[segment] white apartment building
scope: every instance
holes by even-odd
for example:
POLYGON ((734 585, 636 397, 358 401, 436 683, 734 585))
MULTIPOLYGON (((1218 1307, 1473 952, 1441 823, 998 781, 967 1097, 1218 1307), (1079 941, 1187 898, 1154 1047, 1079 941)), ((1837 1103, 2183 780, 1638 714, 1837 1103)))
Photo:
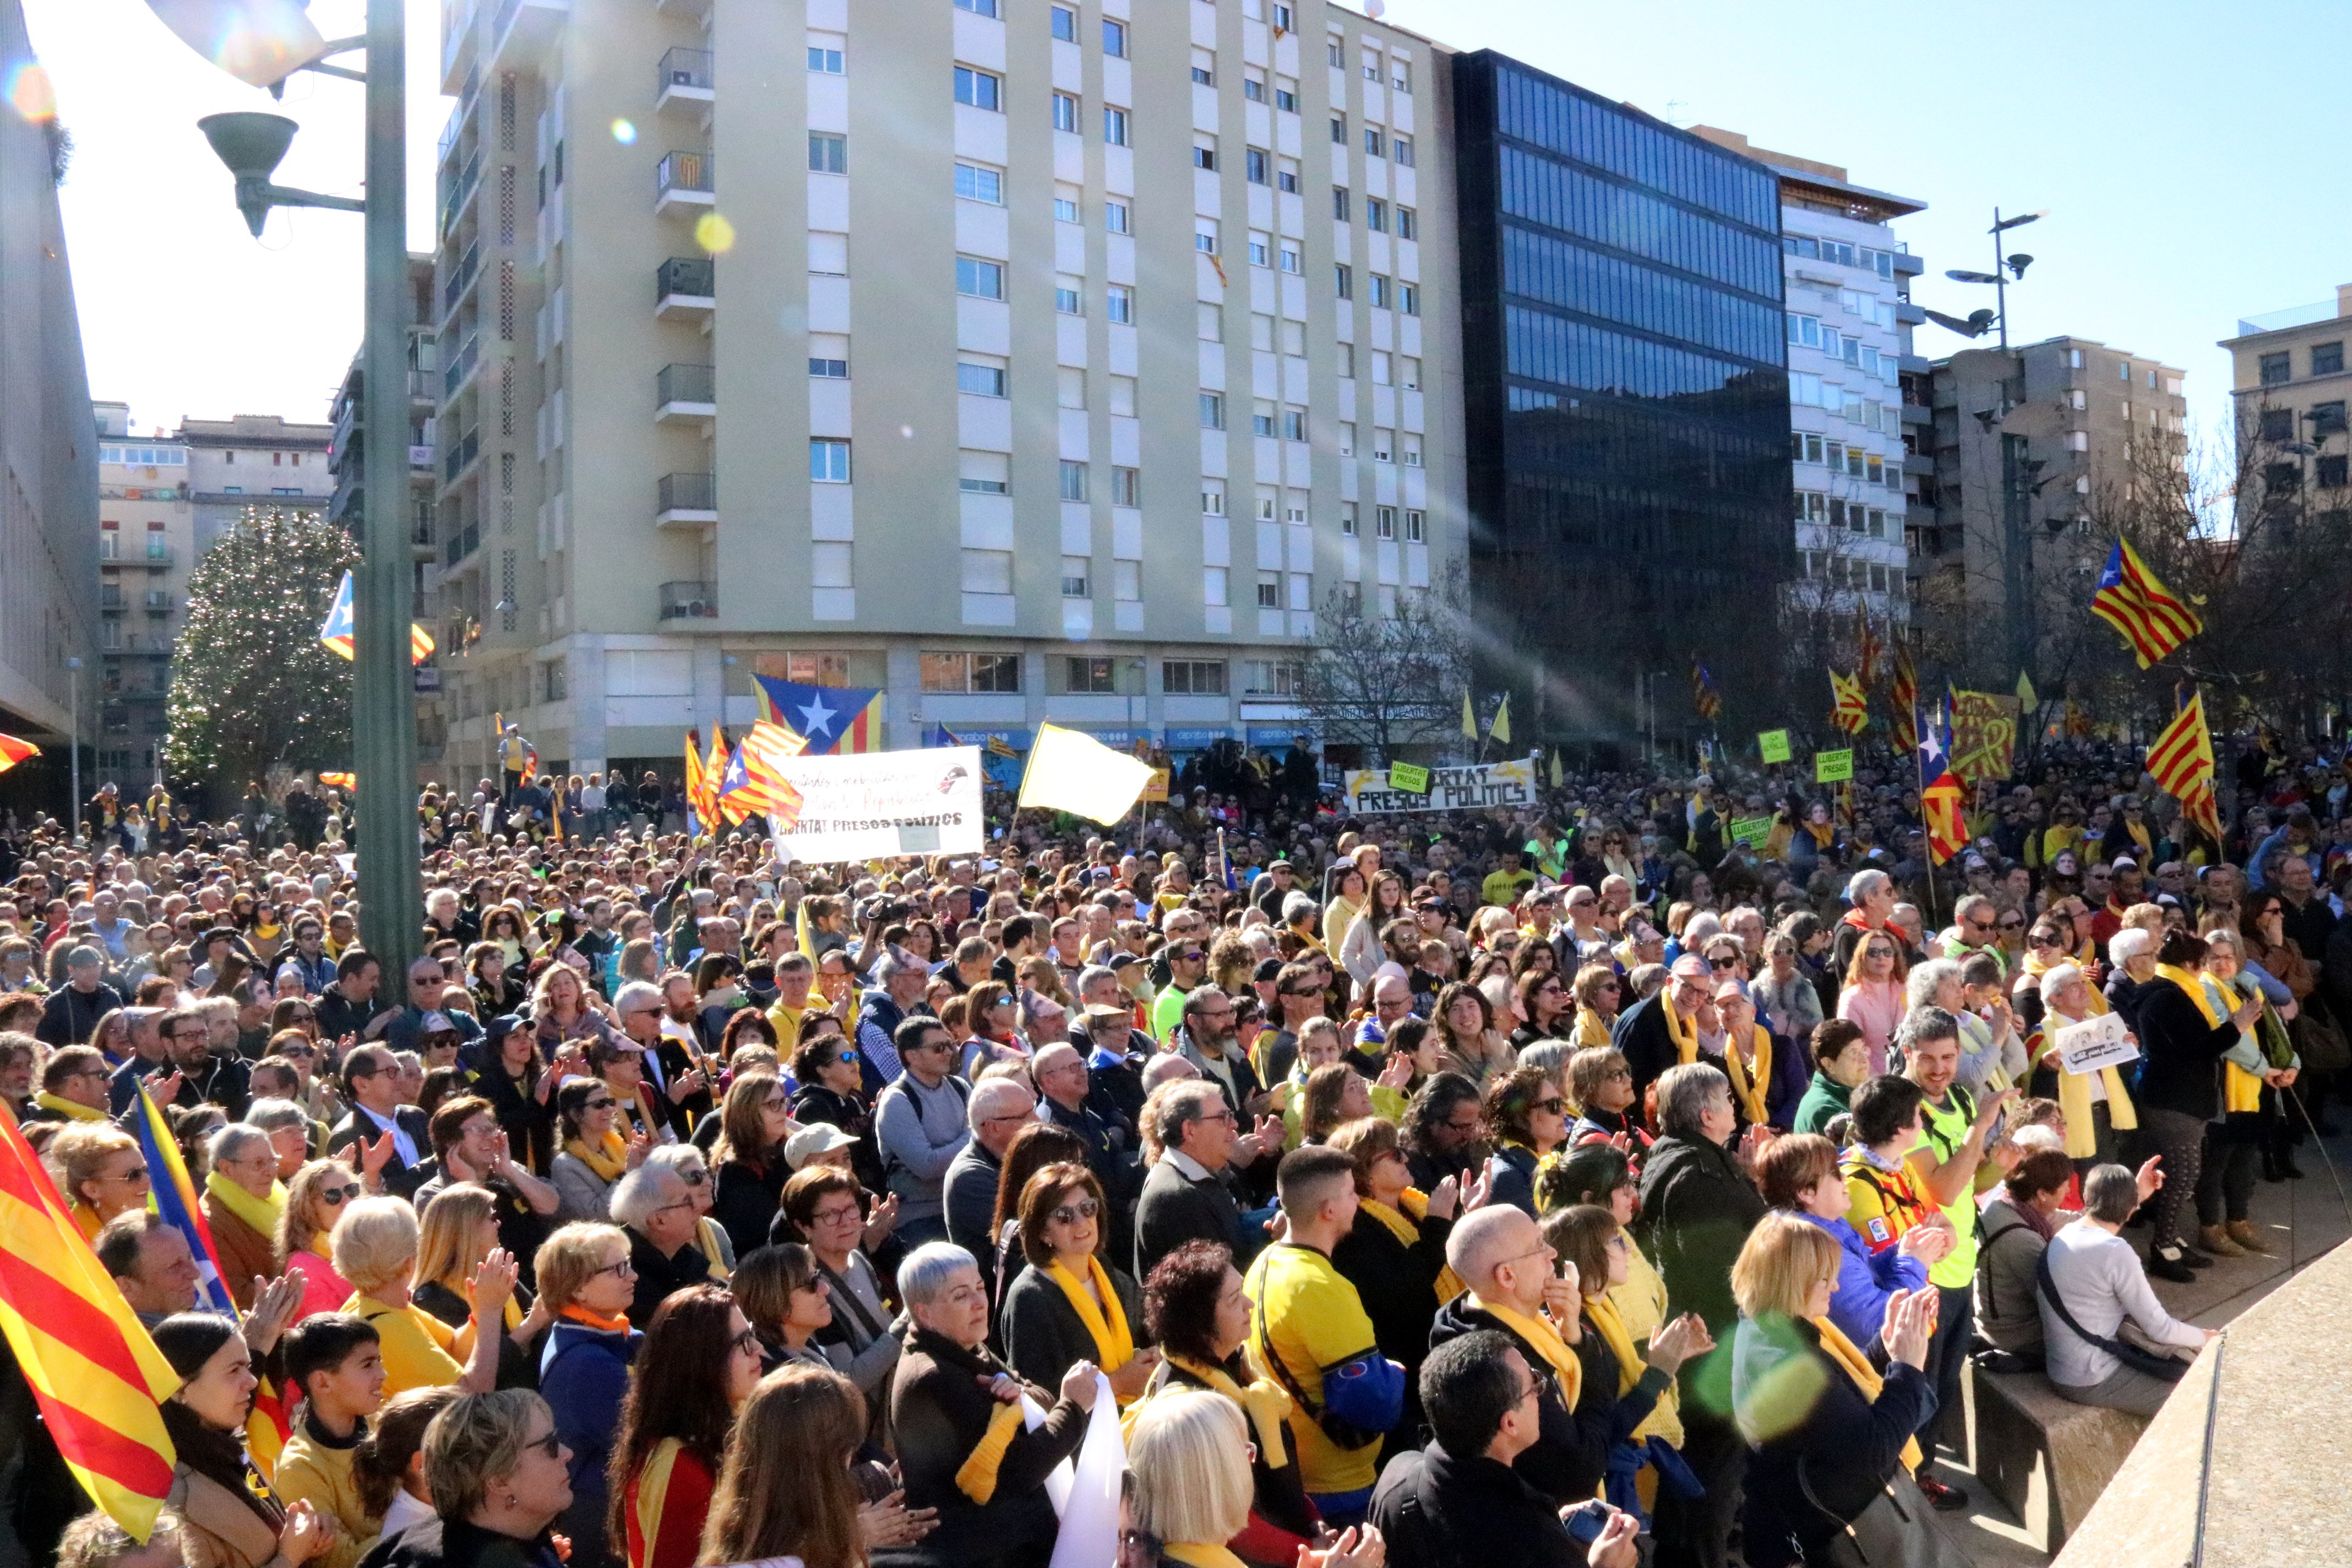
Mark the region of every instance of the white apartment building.
POLYGON ((1843 168, 1751 146, 1744 135, 1701 126, 1694 133, 1766 163, 1780 179, 1791 413, 1791 453, 1800 574, 1790 588, 1806 604, 1844 613, 1864 608, 1880 626, 1909 616, 1905 521, 1924 458, 1906 466, 1906 426, 1928 424, 1927 398, 1907 402, 1900 378, 1905 370, 1924 377, 1929 365, 1913 354, 1912 328, 1926 317, 1908 299, 1908 284, 1923 266, 1892 233, 1893 220, 1923 210, 1927 204, 1854 185, 1843 168))
POLYGON ((542 757, 569 770, 676 763, 682 729, 751 721, 754 675, 885 690, 889 745, 915 746, 933 725, 1023 744, 1046 718, 1121 743, 1149 736, 1184 752, 1226 735, 1278 744, 1297 727, 1292 684, 1320 607, 1339 593, 1378 603, 1441 580, 1463 539, 1458 331, 1444 54, 1425 40, 1314 0, 447 0, 444 89, 460 100, 443 145, 438 523, 443 549, 445 777, 484 772, 493 712, 520 721, 542 757))

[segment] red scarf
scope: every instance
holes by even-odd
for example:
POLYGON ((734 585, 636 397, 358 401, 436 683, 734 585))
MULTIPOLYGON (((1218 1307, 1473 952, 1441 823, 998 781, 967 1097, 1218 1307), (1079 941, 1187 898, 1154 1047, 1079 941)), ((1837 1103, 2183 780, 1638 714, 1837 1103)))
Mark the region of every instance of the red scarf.
POLYGON ((562 1309, 559 1315, 596 1330, 611 1332, 626 1332, 631 1325, 625 1313, 606 1317, 595 1313, 574 1302, 562 1309))
POLYGON ((1864 911, 1857 908, 1845 912, 1840 922, 1864 932, 1884 932, 1886 927, 1879 925, 1874 925, 1867 921, 1864 911))

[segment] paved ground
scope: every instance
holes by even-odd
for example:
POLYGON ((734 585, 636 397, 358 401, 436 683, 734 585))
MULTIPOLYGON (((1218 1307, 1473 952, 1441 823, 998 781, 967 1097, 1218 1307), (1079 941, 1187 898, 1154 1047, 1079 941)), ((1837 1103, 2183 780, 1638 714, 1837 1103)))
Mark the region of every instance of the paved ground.
MULTIPOLYGON (((2157 1284, 2158 1295, 2175 1316, 2205 1327, 2221 1327, 2352 1234, 2352 1218, 2340 1194, 2352 1190, 2352 1131, 2328 1141, 2335 1173, 2308 1142, 2299 1161, 2305 1178, 2274 1184, 2256 1182, 2251 1217, 2273 1239, 2278 1254, 2271 1258, 2220 1258, 2191 1285, 2157 1284)), ((1960 1466, 1938 1463, 1936 1473, 1969 1491, 1974 1506, 1963 1519, 1945 1521, 1948 1530, 1971 1554, 1978 1568, 2043 1568, 2052 1559, 2035 1548, 2020 1522, 1960 1466)), ((2144 1247, 2145 1230, 2126 1231, 2126 1237, 2144 1247)))

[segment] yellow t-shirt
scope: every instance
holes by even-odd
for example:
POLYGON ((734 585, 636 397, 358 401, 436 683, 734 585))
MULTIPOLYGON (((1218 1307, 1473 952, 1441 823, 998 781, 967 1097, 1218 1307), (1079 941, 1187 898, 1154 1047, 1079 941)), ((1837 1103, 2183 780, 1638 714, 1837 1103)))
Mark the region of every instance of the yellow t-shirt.
POLYGON ((806 1001, 801 1009, 790 1008, 780 1001, 767 1009, 765 1016, 776 1033, 779 1051, 784 1062, 789 1063, 797 1047, 801 1022, 807 1010, 806 1001))
MULTIPOLYGON (((1305 1247, 1278 1245, 1264 1250, 1251 1267, 1244 1285, 1255 1314, 1247 1352, 1260 1376, 1274 1375, 1263 1363, 1261 1344, 1269 1346, 1288 1374, 1288 1382, 1319 1403, 1325 1371, 1377 1349, 1377 1335, 1355 1289, 1323 1255, 1305 1247)), ((1360 1448, 1343 1448, 1333 1443, 1305 1408, 1294 1407, 1288 1417, 1304 1489, 1310 1494, 1347 1493, 1370 1488, 1377 1479, 1379 1439, 1360 1448)))
POLYGON ((341 1310, 361 1316, 377 1329, 385 1373, 383 1397, 387 1401, 410 1389, 454 1385, 465 1374, 464 1360, 472 1354, 474 1333, 472 1323, 456 1331, 413 1303, 398 1310, 361 1294, 355 1294, 341 1310))
POLYGON ((1847 1182, 1852 1205, 1846 1217, 1874 1254, 1896 1246, 1907 1229, 1928 1219, 1937 1209, 1919 1189, 1907 1160, 1891 1171, 1871 1164, 1860 1151, 1850 1152, 1840 1164, 1847 1182))
POLYGON ((341 1534, 328 1553, 316 1561, 324 1568, 352 1568, 381 1531, 382 1520, 364 1513, 352 1471, 353 1447, 332 1447, 315 1439, 304 1426, 298 1423, 279 1455, 272 1485, 282 1503, 308 1500, 318 1512, 334 1518, 341 1527, 341 1534))

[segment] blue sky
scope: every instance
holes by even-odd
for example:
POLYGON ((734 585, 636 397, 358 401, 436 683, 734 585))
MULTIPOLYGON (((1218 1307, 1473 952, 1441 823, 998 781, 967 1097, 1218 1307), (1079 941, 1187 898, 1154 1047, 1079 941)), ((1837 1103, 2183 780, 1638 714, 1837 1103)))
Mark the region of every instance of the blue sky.
MULTIPOLYGON (((1673 121, 1739 130, 1759 145, 1847 167, 1855 182, 1928 202, 1896 230, 1928 263, 1915 299, 1964 315, 1984 291, 1942 279, 1946 267, 1985 268, 1990 208, 2051 212, 2013 239, 2038 259, 2011 300, 2014 337, 2023 342, 2071 331, 2185 368, 2193 423, 2210 427, 2226 414, 2227 357, 2214 347, 2239 318, 2319 300, 2352 279, 2352 159, 2343 148, 2341 64, 2352 55, 2352 5, 2119 3, 1830 7, 1755 3, 1597 5, 1580 0, 1388 0, 1386 19, 1465 50, 1489 46, 1673 121)), ((356 195, 360 167, 358 87, 299 78, 282 106, 216 72, 163 31, 142 0, 22 0, 78 153, 63 195, 94 395, 130 400, 142 427, 248 411, 320 419, 358 339, 360 223, 341 214, 278 214, 257 245, 230 206, 228 178, 193 128, 196 117, 225 109, 276 108, 303 122, 280 181, 356 195)), ((433 147, 447 109, 436 86, 438 4, 411 0, 412 243, 429 243, 433 147)), ((330 35, 358 31, 360 0, 315 0, 311 14, 330 35)), ((1941 356, 1962 341, 1930 326, 1917 334, 1922 352, 1941 356)))

